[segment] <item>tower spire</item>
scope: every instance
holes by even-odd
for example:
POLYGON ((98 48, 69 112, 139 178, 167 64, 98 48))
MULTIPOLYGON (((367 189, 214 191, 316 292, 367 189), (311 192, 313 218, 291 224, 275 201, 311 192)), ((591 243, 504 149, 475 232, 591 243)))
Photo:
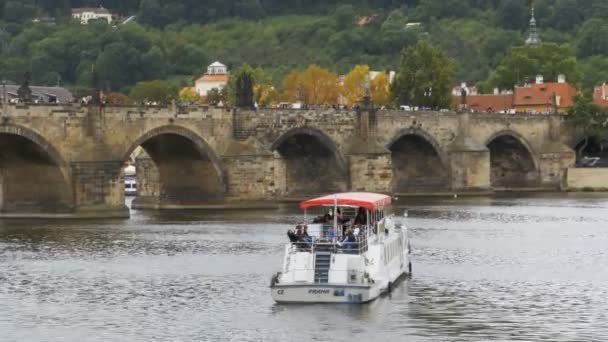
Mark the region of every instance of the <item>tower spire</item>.
POLYGON ((539 36, 536 23, 534 1, 532 0, 531 3, 531 17, 530 22, 529 35, 527 39, 526 40, 526 45, 536 45, 540 43, 541 42, 539 36))

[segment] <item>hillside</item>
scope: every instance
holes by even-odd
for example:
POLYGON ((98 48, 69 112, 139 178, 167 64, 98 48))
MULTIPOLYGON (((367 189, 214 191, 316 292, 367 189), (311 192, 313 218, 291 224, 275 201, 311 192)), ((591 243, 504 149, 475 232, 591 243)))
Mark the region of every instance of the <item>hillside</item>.
MULTIPOLYGON (((139 80, 160 79, 187 80, 201 72, 206 64, 213 60, 220 60, 232 67, 245 63, 266 68, 276 85, 290 69, 301 69, 312 62, 343 74, 354 65, 364 63, 376 70, 396 69, 401 49, 424 39, 446 51, 456 62, 457 70, 456 81, 480 83, 488 79, 509 48, 523 44, 527 34, 529 15, 528 0, 501 1, 497 0, 349 0, 216 0, 210 1, 188 0, 123 0, 101 1, 104 6, 123 16, 137 14, 137 21, 115 27, 100 23, 81 25, 69 20, 70 7, 98 5, 100 1, 73 0, 0 0, 0 42, 2 61, 0 71, 5 79, 18 81, 24 72, 30 70, 35 83, 52 85, 59 84, 89 88, 94 64, 105 90, 126 91, 139 80), (47 17, 53 20, 33 20, 47 17)), ((608 80, 608 2, 604 0, 537 0, 534 5, 542 41, 566 44, 571 54, 576 57, 582 86, 588 87, 608 80)))

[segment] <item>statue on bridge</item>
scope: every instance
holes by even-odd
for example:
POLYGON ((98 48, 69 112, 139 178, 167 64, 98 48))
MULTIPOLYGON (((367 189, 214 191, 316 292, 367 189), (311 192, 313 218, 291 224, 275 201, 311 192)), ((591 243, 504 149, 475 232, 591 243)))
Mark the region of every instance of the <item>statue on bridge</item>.
POLYGON ((461 100, 460 109, 464 111, 465 110, 467 109, 467 96, 468 94, 466 88, 462 87, 461 90, 461 100))
POLYGON ((19 101, 23 103, 27 103, 32 102, 32 91, 29 85, 30 83, 30 78, 31 76, 29 71, 24 73, 23 80, 21 86, 18 88, 17 93, 19 101))

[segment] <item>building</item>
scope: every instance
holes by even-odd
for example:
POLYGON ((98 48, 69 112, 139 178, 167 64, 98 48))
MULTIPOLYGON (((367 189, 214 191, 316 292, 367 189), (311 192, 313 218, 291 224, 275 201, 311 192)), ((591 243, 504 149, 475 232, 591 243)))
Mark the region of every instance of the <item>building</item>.
MULTIPOLYGON (((485 94, 471 95, 466 97, 466 110, 473 112, 502 113, 509 114, 514 113, 513 107, 514 97, 513 93, 503 93, 499 94, 485 94)), ((461 109, 461 96, 452 95, 452 108, 457 109, 461 109)))
MULTIPOLYGON (((69 103, 74 102, 74 98, 71 92, 65 88, 61 87, 52 87, 30 86, 32 93, 32 101, 35 103, 69 103)), ((15 103, 19 101, 18 93, 19 85, 0 85, 0 102, 5 102, 15 103)))
POLYGON ((527 84, 522 87, 516 86, 514 90, 514 108, 517 113, 551 113, 556 112, 561 113, 565 113, 573 104, 577 91, 573 86, 567 83, 564 75, 558 75, 558 82, 549 83, 545 83, 542 76, 538 75, 535 84, 527 84))
POLYGON ((604 108, 608 108, 608 85, 605 83, 600 86, 596 87, 594 91, 594 103, 599 106, 604 108))
POLYGON ((104 7, 101 6, 96 8, 94 7, 80 8, 76 8, 72 9, 72 17, 77 20, 78 20, 83 24, 88 24, 92 20, 98 20, 102 19, 107 21, 109 24, 112 23, 112 14, 104 7))
POLYGON ((476 87, 474 86, 467 86, 467 82, 463 82, 460 86, 457 86, 452 89, 452 95, 455 96, 461 96, 462 94, 462 90, 464 89, 467 95, 467 96, 474 95, 478 95, 478 91, 476 87))
POLYGON ((227 86, 229 78, 228 70, 226 66, 219 62, 215 62, 207 67, 207 71, 202 77, 198 78, 195 82, 195 90, 201 97, 205 97, 211 89, 216 88, 219 90, 227 86))

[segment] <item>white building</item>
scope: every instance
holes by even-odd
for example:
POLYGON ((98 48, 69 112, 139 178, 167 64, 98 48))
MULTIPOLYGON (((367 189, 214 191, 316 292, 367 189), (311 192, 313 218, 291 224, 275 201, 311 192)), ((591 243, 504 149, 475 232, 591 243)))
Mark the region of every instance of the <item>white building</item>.
POLYGON ((229 77, 227 67, 223 64, 219 62, 214 62, 213 64, 209 65, 207 69, 207 73, 202 76, 195 81, 195 89, 199 96, 206 96, 211 89, 216 88, 219 90, 223 89, 227 85, 229 77))
POLYGON ((97 8, 76 8, 72 9, 72 17, 77 20, 78 20, 83 24, 88 24, 92 20, 105 19, 108 23, 112 23, 112 14, 108 10, 101 6, 97 8))

